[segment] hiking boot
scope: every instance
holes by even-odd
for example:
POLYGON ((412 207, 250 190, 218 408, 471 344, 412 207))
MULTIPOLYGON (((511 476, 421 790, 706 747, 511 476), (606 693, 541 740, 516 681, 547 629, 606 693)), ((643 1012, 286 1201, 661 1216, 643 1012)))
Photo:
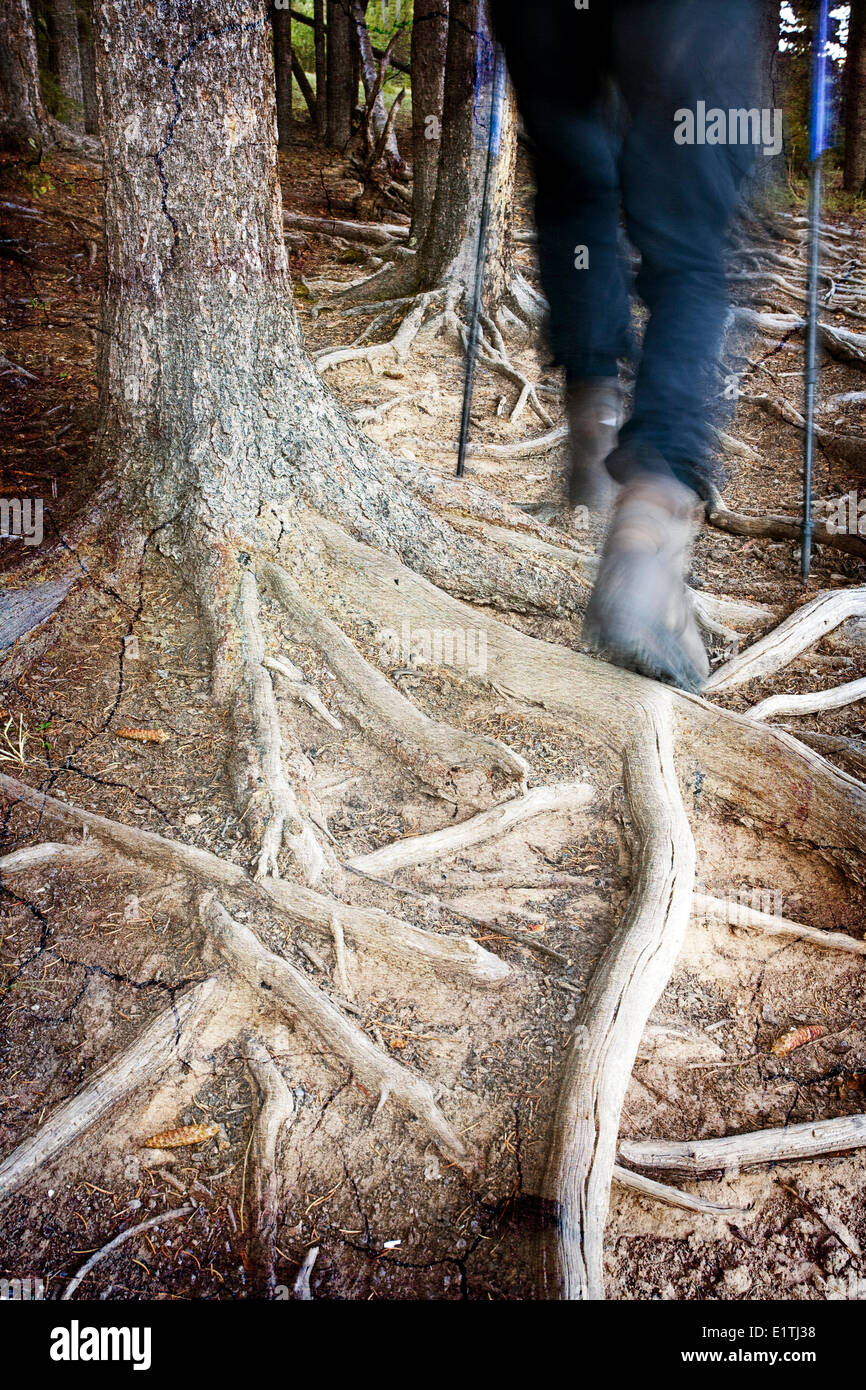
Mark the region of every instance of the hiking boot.
POLYGON ((595 512, 607 512, 616 495, 617 486, 605 468, 604 460, 616 447, 620 422, 621 398, 619 383, 616 377, 579 380, 567 388, 566 401, 569 426, 570 468, 568 484, 568 498, 570 509, 581 505, 595 512))
POLYGON ((699 525, 703 506, 694 492, 672 476, 643 473, 626 483, 617 499, 584 625, 584 639, 616 664, 696 692, 709 675, 709 661, 694 618, 690 595, 685 582, 691 546, 699 525))

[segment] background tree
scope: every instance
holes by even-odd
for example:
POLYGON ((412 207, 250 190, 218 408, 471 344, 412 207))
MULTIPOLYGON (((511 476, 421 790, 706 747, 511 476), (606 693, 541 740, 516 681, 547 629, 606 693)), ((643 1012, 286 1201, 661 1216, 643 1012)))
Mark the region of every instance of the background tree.
POLYGON ((271 19, 273 31, 273 43, 277 123, 279 149, 286 150, 290 146, 293 116, 292 111, 292 77, 293 73, 292 18, 290 10, 273 6, 271 10, 271 19))
POLYGON ((441 135, 448 26, 448 0, 415 0, 411 36, 412 146, 413 198, 410 244, 417 245, 427 227, 435 193, 441 135))
POLYGON ((39 81, 37 51, 32 14, 27 0, 6 0, 0 8, 0 147, 15 151, 26 151, 50 141, 48 118, 43 104, 39 81))
POLYGON ((53 39, 53 52, 56 65, 55 73, 63 100, 60 116, 64 123, 73 130, 83 130, 85 125, 85 108, 78 34, 78 15, 75 0, 51 0, 51 20, 53 39))
POLYGON ((354 79, 353 29, 348 0, 327 0, 327 38, 326 71, 327 112, 326 131, 328 143, 338 149, 344 149, 351 136, 352 117, 357 96, 357 83, 354 79))
POLYGON ((845 142, 843 185, 846 191, 854 193, 866 193, 866 0, 851 0, 844 78, 845 142))
POLYGON ((91 17, 89 0, 78 0, 77 11, 78 39, 84 110, 84 129, 89 134, 95 135, 98 131, 98 111, 91 17))
POLYGON ((325 139, 327 132, 327 84, 325 10, 324 0, 314 0, 314 31, 316 94, 316 127, 319 137, 325 139))

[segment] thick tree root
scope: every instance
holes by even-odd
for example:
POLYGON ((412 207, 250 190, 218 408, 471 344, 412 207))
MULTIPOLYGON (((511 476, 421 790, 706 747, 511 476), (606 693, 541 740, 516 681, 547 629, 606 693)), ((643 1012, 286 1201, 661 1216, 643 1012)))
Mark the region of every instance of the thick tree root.
POLYGON ((540 1234, 540 1274, 542 1291, 547 1298, 596 1299, 604 1298, 603 1241, 622 1105, 647 1018, 670 976, 687 927, 696 853, 674 770, 669 699, 661 689, 646 703, 643 718, 625 749, 626 792, 638 839, 636 879, 627 909, 593 977, 567 1059, 560 1089, 542 1195, 544 1205, 557 1219, 540 1234))
POLYGON ((843 707, 866 698, 866 677, 827 690, 800 694, 780 694, 768 697, 746 712, 753 720, 762 720, 785 715, 806 715, 843 707))
POLYGON ((674 1173, 683 1177, 697 1177, 719 1172, 728 1174, 764 1164, 817 1158, 851 1151, 866 1147, 866 1113, 798 1124, 781 1128, 695 1141, 625 1140, 620 1144, 620 1156, 625 1162, 644 1169, 674 1173))
MULTIPOLYGON (((254 575, 244 572, 239 583, 237 628, 241 644, 239 681, 232 705, 232 719, 236 733, 230 764, 231 778, 247 825, 259 847, 255 877, 279 876, 278 855, 283 844, 307 883, 316 884, 333 866, 333 858, 324 847, 285 773, 280 724, 271 675, 264 665, 265 643, 258 617, 258 597, 254 575)), ((313 770, 297 746, 291 752, 296 776, 309 783, 313 770)), ((313 816, 322 825, 325 818, 307 791, 307 800, 313 816)))
POLYGON ((100 1067, 82 1089, 51 1112, 39 1128, 19 1145, 0 1165, 0 1199, 9 1196, 32 1176, 143 1084, 152 1084, 180 1054, 181 1043, 186 1042, 197 1027, 214 986, 214 980, 206 980, 185 991, 146 1028, 129 1047, 100 1067))
POLYGON ((242 1051, 256 1094, 249 1160, 252 1172, 252 1228, 249 1250, 253 1273, 253 1291, 258 1297, 273 1298, 275 1291, 276 1234, 279 1215, 279 1174, 281 1166, 280 1144, 282 1131, 295 1120, 294 1097, 275 1062, 263 1044, 250 1031, 242 1036, 242 1051))
POLYGON ((492 798, 494 777, 501 780, 524 782, 530 770, 521 757, 497 741, 469 734, 429 718, 392 686, 385 676, 365 660, 337 625, 306 598, 288 572, 273 564, 266 564, 262 570, 279 602, 301 627, 306 638, 313 642, 341 682, 343 702, 365 731, 378 743, 392 753, 424 783, 446 799, 471 805, 484 804, 492 798))
POLYGON ((850 589, 826 591, 793 613, 770 633, 714 672, 706 683, 706 691, 719 692, 757 678, 762 678, 779 670, 847 619, 866 615, 866 585, 850 589))
POLYGON ((210 939, 234 973, 245 981, 260 1005, 288 1010, 304 1030, 323 1047, 324 1052, 339 1059, 378 1099, 377 1113, 390 1098, 403 1110, 418 1116, 431 1137, 446 1155, 458 1162, 466 1157, 465 1147, 436 1104, 431 1085, 382 1053, 361 1030, 344 1018, 330 1000, 288 962, 264 948, 250 929, 232 918, 211 894, 200 900, 200 919, 210 939))
POLYGON ((408 866, 441 860, 493 837, 504 835, 515 826, 532 817, 546 813, 560 814, 585 808, 595 798, 595 789, 587 784, 569 782, 535 788, 520 797, 498 805, 470 819, 421 836, 405 837, 371 853, 354 857, 346 862, 347 867, 375 876, 386 876, 408 866))
POLYGON ((117 822, 54 799, 4 774, 0 774, 0 787, 12 802, 19 801, 39 811, 42 816, 77 826, 85 825, 96 838, 128 859, 157 871, 164 869, 187 876, 198 882, 243 891, 260 904, 267 904, 298 925, 314 928, 332 939, 334 912, 338 912, 343 931, 358 944, 394 966, 459 982, 496 986, 511 972, 507 963, 468 937, 456 937, 415 927, 376 909, 350 906, 282 879, 267 878, 256 883, 237 865, 204 850, 117 822))

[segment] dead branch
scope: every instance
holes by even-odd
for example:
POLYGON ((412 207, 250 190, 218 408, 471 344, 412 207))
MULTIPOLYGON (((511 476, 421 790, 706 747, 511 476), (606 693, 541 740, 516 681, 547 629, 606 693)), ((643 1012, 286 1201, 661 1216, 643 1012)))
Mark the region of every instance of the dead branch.
POLYGON ((620 1145, 620 1158, 639 1168, 675 1173, 684 1177, 696 1177, 717 1172, 733 1174, 742 1169, 773 1163, 799 1161, 843 1153, 866 1147, 866 1113, 748 1133, 694 1141, 623 1140, 620 1145))

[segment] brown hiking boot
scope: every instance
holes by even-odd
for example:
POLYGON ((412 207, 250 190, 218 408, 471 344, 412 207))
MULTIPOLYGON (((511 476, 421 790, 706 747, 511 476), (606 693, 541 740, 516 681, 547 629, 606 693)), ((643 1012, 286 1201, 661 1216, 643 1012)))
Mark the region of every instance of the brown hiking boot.
POLYGON ((566 399, 570 438, 570 470, 568 484, 569 507, 586 506, 590 511, 602 512, 607 511, 616 496, 617 486, 605 468, 604 460, 616 448, 621 412, 621 394, 617 377, 578 380, 567 388, 566 399))
POLYGON ((617 499, 584 625, 584 639, 616 664, 697 692, 709 674, 709 662, 697 628, 685 579, 691 546, 699 524, 702 507, 695 493, 670 475, 641 473, 625 485, 617 499))

